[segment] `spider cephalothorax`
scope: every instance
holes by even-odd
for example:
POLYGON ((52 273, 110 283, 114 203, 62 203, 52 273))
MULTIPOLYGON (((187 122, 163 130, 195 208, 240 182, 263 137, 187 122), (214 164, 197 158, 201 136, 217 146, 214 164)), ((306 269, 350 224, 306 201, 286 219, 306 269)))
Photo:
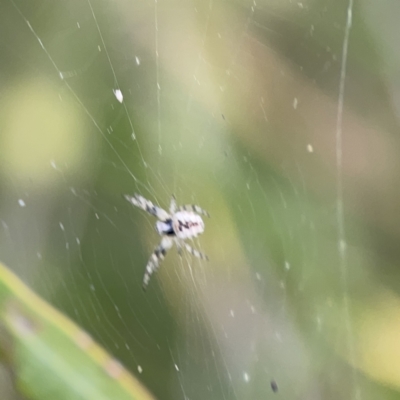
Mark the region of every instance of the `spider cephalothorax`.
POLYGON ((143 280, 143 289, 146 289, 152 274, 158 267, 161 260, 165 257, 167 250, 171 248, 174 242, 177 246, 178 252, 180 255, 183 247, 190 253, 197 258, 204 259, 208 259, 207 256, 188 245, 184 240, 194 238, 204 232, 204 223, 200 215, 210 216, 207 212, 196 205, 184 205, 178 207, 174 196, 172 197, 169 210, 169 213, 153 204, 152 202, 137 194, 133 196, 127 195, 123 196, 132 204, 146 211, 157 218, 156 227, 157 232, 162 236, 161 242, 156 248, 152 254, 147 264, 143 280))

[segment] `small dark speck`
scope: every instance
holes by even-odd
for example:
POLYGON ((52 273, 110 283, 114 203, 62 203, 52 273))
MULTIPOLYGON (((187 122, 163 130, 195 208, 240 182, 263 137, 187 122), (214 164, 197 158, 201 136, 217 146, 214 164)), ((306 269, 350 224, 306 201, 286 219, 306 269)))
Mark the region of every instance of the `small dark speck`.
POLYGON ((270 383, 272 391, 275 393, 279 392, 278 391, 278 386, 276 382, 274 381, 276 380, 272 380, 270 383))
POLYGON ((224 114, 221 114, 223 119, 225 120, 225 118, 224 114))

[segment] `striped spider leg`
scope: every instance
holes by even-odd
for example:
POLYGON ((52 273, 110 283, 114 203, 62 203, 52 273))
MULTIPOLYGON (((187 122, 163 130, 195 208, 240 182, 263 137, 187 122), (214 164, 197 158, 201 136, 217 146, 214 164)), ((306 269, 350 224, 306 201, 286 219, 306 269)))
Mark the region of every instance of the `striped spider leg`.
POLYGON ((209 217, 210 217, 209 213, 198 206, 193 204, 188 204, 186 205, 182 205, 177 208, 177 211, 182 211, 193 212, 197 214, 202 215, 209 217))
POLYGON ((126 195, 124 195, 124 198, 132 204, 139 208, 140 208, 152 215, 154 215, 157 219, 161 221, 165 221, 169 219, 170 215, 163 209, 154 205, 152 202, 146 199, 143 196, 136 194, 134 196, 126 195))
POLYGON ((186 248, 184 249, 190 254, 197 258, 209 261, 208 256, 201 252, 200 252, 185 242, 176 238, 177 239, 175 239, 179 255, 182 256, 182 248, 186 248))
POLYGON ((159 268, 159 264, 164 258, 168 250, 172 247, 173 243, 172 237, 164 236, 159 244, 151 255, 146 267, 143 279, 142 286, 143 290, 146 290, 150 280, 152 274, 159 268))

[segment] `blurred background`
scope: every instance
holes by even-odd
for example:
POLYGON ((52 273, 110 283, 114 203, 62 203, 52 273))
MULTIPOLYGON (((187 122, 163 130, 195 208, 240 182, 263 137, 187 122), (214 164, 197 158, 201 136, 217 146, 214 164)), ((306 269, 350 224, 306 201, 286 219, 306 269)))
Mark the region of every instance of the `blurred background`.
POLYGON ((79 324, 118 359, 160 399, 384 399, 400 398, 400 184, 399 133, 400 97, 399 2, 392 0, 324 0, 192 1, 94 0, 69 2, 6 0, 0 2, 0 257, 27 285, 79 324), (160 238, 154 230, 155 219, 124 200, 123 195, 138 193, 166 209, 174 193, 179 204, 194 203, 209 211, 205 232, 192 245, 208 255, 210 262, 200 261, 186 254, 181 259, 172 248, 145 294, 141 288, 145 266, 160 238))

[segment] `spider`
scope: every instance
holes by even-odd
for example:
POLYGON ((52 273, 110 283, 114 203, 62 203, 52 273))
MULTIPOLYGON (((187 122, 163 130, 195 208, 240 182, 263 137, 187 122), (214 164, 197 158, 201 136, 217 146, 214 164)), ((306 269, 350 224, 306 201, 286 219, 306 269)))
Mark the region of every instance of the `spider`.
POLYGON ((156 230, 162 237, 160 244, 155 249, 150 257, 145 270, 142 286, 145 291, 152 275, 158 268, 160 261, 163 260, 167 252, 175 243, 177 247, 178 255, 182 255, 182 248, 185 248, 192 255, 200 259, 208 260, 207 256, 193 248, 184 240, 194 238, 204 232, 204 223, 200 215, 209 216, 208 212, 195 205, 187 205, 177 206, 175 197, 172 196, 169 209, 169 213, 163 209, 156 206, 150 201, 140 195, 136 194, 134 196, 124 195, 125 199, 135 206, 144 210, 158 219, 156 223, 156 230))

